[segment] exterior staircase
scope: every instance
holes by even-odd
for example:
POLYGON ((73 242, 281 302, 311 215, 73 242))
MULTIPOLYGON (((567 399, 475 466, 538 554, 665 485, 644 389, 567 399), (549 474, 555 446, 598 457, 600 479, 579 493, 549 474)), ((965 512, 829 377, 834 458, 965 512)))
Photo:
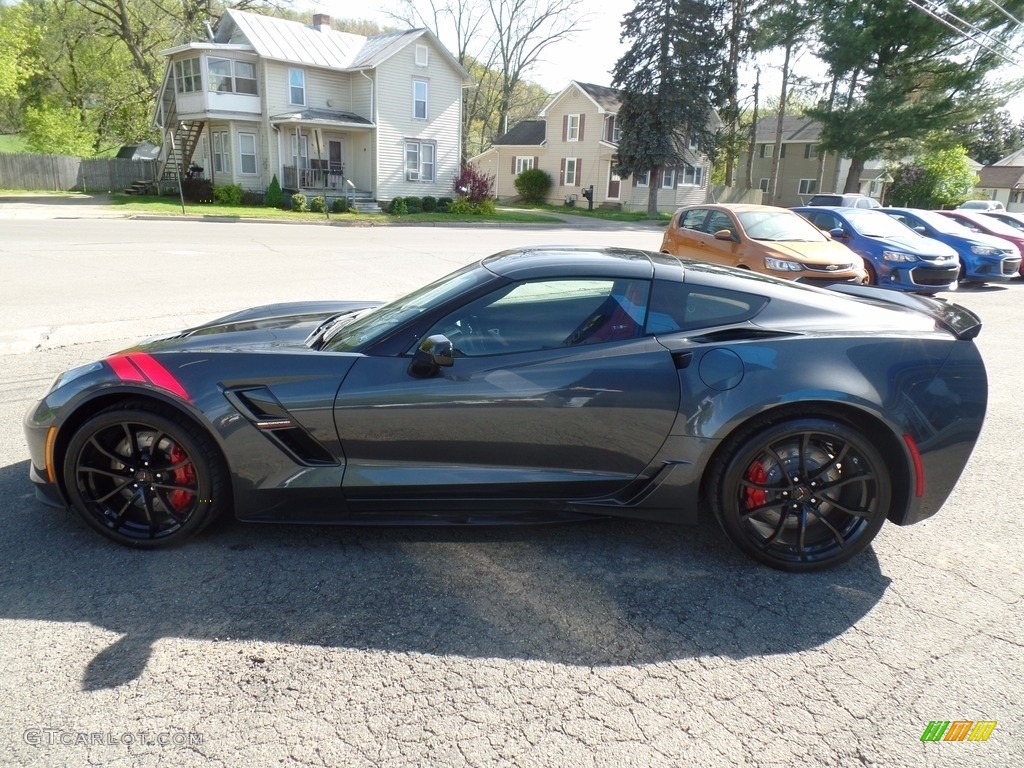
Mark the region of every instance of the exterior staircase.
POLYGON ((182 122, 177 119, 175 93, 169 67, 163 87, 161 101, 154 122, 162 131, 165 141, 165 153, 157 175, 158 182, 176 181, 180 178, 184 178, 196 150, 205 125, 205 121, 194 121, 182 122))

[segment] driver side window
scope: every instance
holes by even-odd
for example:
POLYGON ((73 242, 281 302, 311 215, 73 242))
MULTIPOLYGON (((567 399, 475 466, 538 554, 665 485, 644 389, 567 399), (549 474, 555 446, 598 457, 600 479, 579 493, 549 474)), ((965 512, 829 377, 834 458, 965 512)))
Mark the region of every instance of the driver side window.
POLYGON ((600 278, 575 278, 521 282, 506 286, 456 310, 436 324, 426 335, 443 334, 451 340, 456 356, 481 356, 513 353, 629 339, 640 336, 644 325, 650 286, 647 280, 600 278))

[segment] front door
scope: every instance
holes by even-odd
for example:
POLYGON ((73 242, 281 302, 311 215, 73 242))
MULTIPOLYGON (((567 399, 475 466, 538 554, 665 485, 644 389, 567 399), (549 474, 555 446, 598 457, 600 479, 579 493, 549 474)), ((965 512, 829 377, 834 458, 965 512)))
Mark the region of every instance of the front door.
POLYGON ((353 509, 368 511, 395 501, 502 499, 585 499, 617 494, 643 473, 664 442, 675 419, 679 400, 678 374, 669 352, 652 338, 642 336, 649 282, 644 280, 564 279, 512 284, 460 308, 435 324, 427 335, 445 334, 456 348, 455 364, 423 379, 409 374, 410 357, 360 357, 344 381, 335 404, 335 420, 346 458, 343 490, 353 509))
POLYGON ((609 176, 607 196, 608 200, 618 200, 620 195, 621 181, 619 175, 615 173, 613 164, 609 164, 609 176))

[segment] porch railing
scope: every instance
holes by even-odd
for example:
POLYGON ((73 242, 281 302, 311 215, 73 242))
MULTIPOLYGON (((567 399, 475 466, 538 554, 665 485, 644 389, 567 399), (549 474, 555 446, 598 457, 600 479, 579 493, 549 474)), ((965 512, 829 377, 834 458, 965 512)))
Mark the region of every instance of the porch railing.
POLYGON ((283 170, 284 180, 282 186, 287 189, 332 190, 344 191, 345 187, 345 180, 344 169, 335 167, 321 168, 297 168, 293 166, 284 166, 283 170))

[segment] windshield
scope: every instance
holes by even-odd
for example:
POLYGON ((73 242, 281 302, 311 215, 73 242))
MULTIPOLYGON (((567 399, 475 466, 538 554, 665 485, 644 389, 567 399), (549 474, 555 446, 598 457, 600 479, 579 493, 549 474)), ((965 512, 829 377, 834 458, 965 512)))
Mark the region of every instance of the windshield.
POLYGON ((972 236, 971 230, 951 218, 929 211, 916 211, 915 215, 924 222, 932 227, 936 230, 943 233, 961 236, 972 236))
POLYGON ((985 231, 998 236, 1008 236, 1012 238, 1020 238, 1020 232, 1009 225, 994 217, 983 214, 968 214, 964 217, 969 221, 985 231))
POLYGON ((738 217, 747 235, 754 240, 764 241, 819 242, 827 240, 825 236, 805 219, 797 214, 786 211, 745 211, 738 213, 738 217))
POLYGON ((432 307, 443 303, 481 280, 481 274, 489 274, 477 264, 473 263, 428 285, 392 302, 359 314, 350 322, 338 324, 327 331, 320 346, 324 349, 335 352, 347 352, 371 343, 385 336, 391 329, 413 318, 432 307))
POLYGON ((844 214, 852 227, 862 235, 867 237, 888 238, 896 237, 901 238, 920 238, 921 236, 911 229, 887 215, 877 211, 868 210, 848 209, 844 214))

